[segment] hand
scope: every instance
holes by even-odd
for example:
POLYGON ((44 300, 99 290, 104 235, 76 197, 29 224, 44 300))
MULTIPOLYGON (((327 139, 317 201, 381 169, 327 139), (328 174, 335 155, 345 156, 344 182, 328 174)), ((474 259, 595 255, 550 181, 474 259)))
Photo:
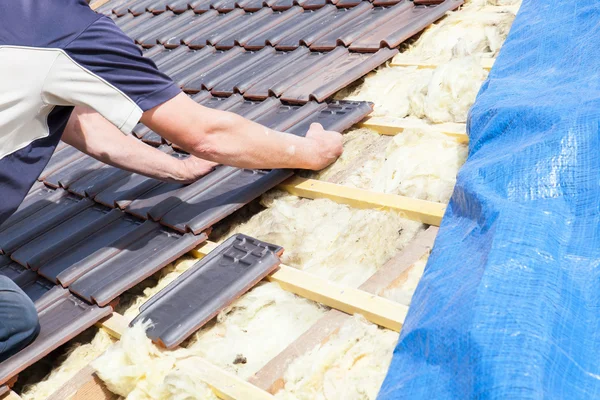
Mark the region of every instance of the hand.
POLYGON ((313 147, 312 158, 309 162, 309 169, 318 170, 323 169, 331 164, 339 158, 343 151, 343 143, 342 136, 340 133, 333 131, 326 131, 320 123, 312 123, 307 133, 306 139, 310 140, 313 147))
POLYGON ((205 160, 199 158, 194 156, 189 157, 180 161, 182 166, 180 175, 178 181, 182 183, 191 183, 196 181, 214 170, 218 163, 213 162, 205 160))

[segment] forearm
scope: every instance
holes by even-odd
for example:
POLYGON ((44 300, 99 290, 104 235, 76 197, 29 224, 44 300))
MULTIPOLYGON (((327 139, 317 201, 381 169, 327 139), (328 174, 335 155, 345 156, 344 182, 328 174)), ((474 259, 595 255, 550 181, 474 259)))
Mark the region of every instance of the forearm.
POLYGON ((73 112, 62 137, 62 140, 88 155, 105 163, 119 168, 164 181, 177 182, 187 181, 185 166, 181 161, 130 136, 125 135, 95 111, 81 107, 76 107, 73 112))
MULTIPOLYGON (((183 94, 143 114, 142 122, 168 140, 178 145, 190 153, 202 158, 223 164, 244 168, 296 168, 317 169, 322 168, 322 159, 315 156, 322 151, 313 140, 269 129, 232 113, 210 109, 197 104, 183 94)), ((336 154, 333 159, 340 155, 336 154)))
POLYGON ((304 168, 308 169, 313 168, 311 161, 311 144, 304 138, 270 129, 232 113, 214 110, 213 117, 222 121, 213 125, 215 127, 193 137, 201 136, 200 140, 190 140, 187 144, 188 150, 197 156, 216 162, 243 168, 304 168))

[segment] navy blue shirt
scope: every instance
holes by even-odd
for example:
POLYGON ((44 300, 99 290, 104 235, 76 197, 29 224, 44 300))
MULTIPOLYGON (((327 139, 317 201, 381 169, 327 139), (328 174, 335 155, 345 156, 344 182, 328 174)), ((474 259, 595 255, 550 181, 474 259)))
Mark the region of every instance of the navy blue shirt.
POLYGON ((166 75, 159 72, 152 61, 143 57, 140 49, 109 18, 93 12, 84 0, 11 0, 0 3, 0 224, 14 212, 44 168, 58 143, 74 106, 81 105, 93 108, 125 133, 130 133, 139 120, 143 112, 165 102, 181 92, 166 75))

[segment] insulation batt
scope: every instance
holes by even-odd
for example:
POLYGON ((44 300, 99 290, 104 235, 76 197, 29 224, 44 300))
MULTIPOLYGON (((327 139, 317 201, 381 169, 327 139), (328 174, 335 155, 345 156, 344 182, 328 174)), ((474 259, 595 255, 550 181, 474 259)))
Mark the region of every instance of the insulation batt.
POLYGON ((387 146, 384 154, 376 154, 340 183, 344 185, 379 192, 401 195, 419 199, 447 203, 451 195, 458 170, 465 160, 468 152, 467 145, 459 143, 453 138, 439 132, 419 130, 406 130, 392 139, 387 146))
POLYGON ((469 109, 473 103, 481 85, 487 76, 487 71, 481 67, 479 58, 473 56, 457 58, 444 63, 435 69, 419 68, 415 66, 405 67, 381 67, 365 77, 362 84, 350 90, 341 91, 335 97, 339 99, 372 101, 376 104, 373 116, 391 116, 401 118, 409 116, 420 118, 425 118, 434 123, 453 122, 466 122, 467 114, 469 109))
POLYGON ((343 145, 344 151, 338 160, 325 169, 319 172, 314 172, 304 171, 300 172, 303 176, 311 178, 316 178, 330 182, 338 183, 344 180, 346 176, 350 175, 357 166, 376 156, 384 151, 387 144, 391 140, 391 136, 383 136, 372 130, 365 128, 352 129, 343 135, 343 145))
POLYGON ((168 351, 157 348, 145 335, 148 324, 137 324, 125 332, 119 341, 96 360, 92 364, 98 375, 104 382, 109 390, 129 400, 205 399, 210 400, 217 398, 210 388, 190 371, 177 369, 177 360, 191 356, 185 349, 174 351, 168 351))
POLYGON ((284 376, 285 384, 284 388, 276 393, 276 398, 283 400, 358 400, 374 399, 385 376, 399 335, 395 332, 379 328, 368 322, 361 315, 356 315, 344 324, 338 332, 330 337, 328 341, 314 348, 304 355, 296 359, 288 368, 284 376))
POLYGON ((398 67, 382 66, 367 75, 359 86, 351 86, 338 92, 335 97, 337 99, 370 101, 376 104, 372 116, 387 116, 404 117, 411 114, 411 108, 410 97, 411 93, 420 91, 420 89, 430 81, 433 73, 431 69, 419 69, 416 67, 398 67))
POLYGON ((313 302, 295 295, 280 288, 278 284, 262 282, 220 313, 215 321, 194 334, 186 347, 189 352, 202 357, 216 365, 243 378, 248 378, 263 367, 271 359, 282 351, 320 318, 327 309, 313 302))
MULTIPOLYGON (((285 386, 275 397, 285 400, 306 400, 321 399, 325 400, 352 399, 363 400, 375 398, 387 371, 398 336, 395 332, 379 328, 365 320, 361 315, 355 315, 354 318, 345 323, 338 333, 334 334, 327 342, 316 347, 293 362, 288 368, 284 376, 285 386)), ((425 255, 408 269, 386 289, 381 292, 381 296, 405 305, 409 305, 426 265, 429 255, 425 255)))
POLYGON ((303 199, 277 191, 262 196, 261 202, 267 209, 253 216, 249 221, 234 228, 229 234, 243 232, 262 240, 280 245, 286 249, 282 259, 285 264, 301 269, 345 286, 358 287, 377 271, 381 266, 405 246, 424 227, 420 223, 404 219, 392 212, 356 209, 324 199, 314 200, 303 199))
POLYGON ((453 13, 439 22, 428 27, 414 44, 407 49, 403 54, 408 54, 426 60, 434 60, 438 62, 447 61, 453 58, 476 55, 491 57, 495 57, 498 53, 507 36, 515 16, 516 7, 479 7, 480 2, 476 2, 466 6, 464 10, 453 13))

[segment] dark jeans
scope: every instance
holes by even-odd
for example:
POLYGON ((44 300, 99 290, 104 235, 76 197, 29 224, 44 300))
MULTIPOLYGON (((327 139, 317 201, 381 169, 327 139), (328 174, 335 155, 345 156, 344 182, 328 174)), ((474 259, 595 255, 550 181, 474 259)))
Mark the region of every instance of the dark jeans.
POLYGON ((33 341, 39 332, 39 327, 38 314, 32 301, 15 283, 5 276, 0 276, 0 363, 25 347, 33 341))

